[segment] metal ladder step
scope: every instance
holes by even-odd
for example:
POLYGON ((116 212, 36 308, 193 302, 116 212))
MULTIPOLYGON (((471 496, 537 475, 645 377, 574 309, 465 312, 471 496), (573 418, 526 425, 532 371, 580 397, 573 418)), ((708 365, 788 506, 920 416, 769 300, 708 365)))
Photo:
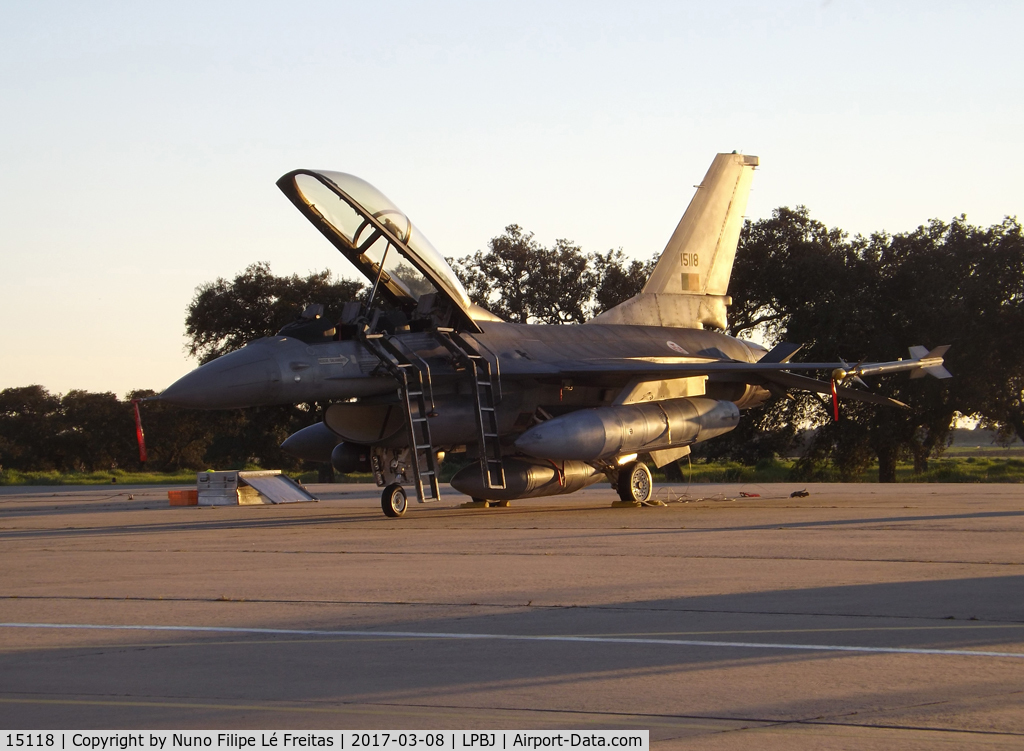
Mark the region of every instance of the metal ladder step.
POLYGON ((438 329, 441 342, 452 354, 457 364, 465 367, 473 377, 477 428, 479 461, 483 483, 486 488, 497 489, 506 487, 497 422, 496 404, 500 401, 500 374, 498 357, 494 358, 493 370, 489 359, 480 354, 465 338, 452 329, 438 329))
POLYGON ((384 367, 398 382, 405 414, 412 466, 418 502, 440 501, 437 458, 432 442, 428 417, 434 409, 429 365, 414 352, 407 353, 387 334, 368 334, 363 337, 367 347, 373 352, 384 367), (431 406, 429 410, 426 400, 427 387, 431 387, 431 406))

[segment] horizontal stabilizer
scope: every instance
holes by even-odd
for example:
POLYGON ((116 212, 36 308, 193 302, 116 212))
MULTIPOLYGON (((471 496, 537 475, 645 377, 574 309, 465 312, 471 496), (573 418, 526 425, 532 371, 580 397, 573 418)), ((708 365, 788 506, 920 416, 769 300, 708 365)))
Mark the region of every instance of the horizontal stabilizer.
POLYGON ((758 361, 762 363, 784 363, 789 362, 792 357, 803 348, 803 345, 783 342, 777 345, 758 361))

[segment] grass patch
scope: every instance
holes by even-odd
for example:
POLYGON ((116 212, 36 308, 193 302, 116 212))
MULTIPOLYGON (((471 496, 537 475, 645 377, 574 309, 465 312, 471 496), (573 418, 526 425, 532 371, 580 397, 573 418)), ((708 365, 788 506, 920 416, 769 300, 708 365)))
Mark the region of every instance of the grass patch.
MULTIPOLYGON (((922 474, 915 474, 913 464, 897 464, 897 482, 924 483, 1024 483, 1024 460, 1015 458, 993 458, 974 456, 965 458, 958 457, 934 459, 930 461, 928 470, 922 474)), ((756 466, 744 465, 737 462, 694 462, 689 469, 685 462, 681 463, 683 482, 704 483, 761 483, 794 482, 791 472, 796 461, 787 459, 761 460, 756 466)), ((870 483, 878 481, 878 465, 874 464, 852 480, 856 482, 870 483)), ((838 474, 825 468, 817 482, 839 482, 838 474)), ((657 482, 670 481, 662 470, 652 470, 657 482)))
POLYGON ((1024 483, 1024 461, 1017 459, 978 457, 971 457, 967 459, 953 458, 943 458, 930 461, 928 471, 921 475, 914 475, 911 467, 898 466, 897 471, 898 482, 983 483, 987 482, 1000 483, 1024 483))
POLYGON ((1021 459, 1024 455, 1024 448, 1019 445, 1013 445, 1009 447, 992 446, 978 447, 961 447, 955 446, 947 448, 944 452, 943 458, 967 458, 971 457, 988 458, 999 458, 1008 459, 1012 458, 1021 459))
MULTIPOLYGON (((793 462, 786 460, 763 460, 755 466, 745 465, 738 462, 694 462, 688 467, 684 461, 680 463, 683 482, 704 483, 741 483, 756 482, 760 483, 785 482, 789 480, 793 462)), ((656 482, 671 482, 663 470, 651 468, 656 482)))
MULTIPOLYGON (((335 473, 334 483, 338 484, 359 483, 375 483, 372 473, 355 473, 345 474, 335 473)), ((290 475, 295 479, 304 484, 320 483, 318 471, 312 471, 296 475, 290 475)))
MULTIPOLYGON (((23 472, 15 470, 2 470, 0 474, 0 486, 123 485, 183 485, 196 486, 197 471, 191 470, 164 473, 158 472, 130 472, 118 470, 99 472, 75 472, 41 471, 23 472)), ((288 472, 283 473, 303 483, 318 483, 318 473, 313 471, 304 473, 288 472)), ((367 474, 364 479, 348 479, 344 476, 339 476, 339 482, 373 482, 372 476, 367 474)), ((261 468, 249 465, 244 470, 260 470, 261 468)))
POLYGON ((196 484, 196 471, 184 471, 172 473, 144 472, 129 472, 118 470, 99 472, 20 471, 6 469, 0 472, 0 485, 110 485, 114 484, 137 485, 167 485, 196 484))

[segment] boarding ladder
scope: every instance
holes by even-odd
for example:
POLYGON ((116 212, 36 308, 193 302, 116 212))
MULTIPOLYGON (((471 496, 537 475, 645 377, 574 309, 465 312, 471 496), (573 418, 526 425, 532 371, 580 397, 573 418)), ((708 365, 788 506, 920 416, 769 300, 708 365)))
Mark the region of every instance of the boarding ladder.
POLYGON ((429 417, 436 414, 434 410, 432 383, 429 364, 415 352, 403 351, 391 337, 383 332, 363 335, 364 342, 398 384, 404 408, 411 455, 411 460, 418 501, 422 503, 440 500, 438 464, 430 433, 429 417))
POLYGON ((498 359, 495 357, 493 370, 490 361, 454 329, 438 327, 439 340, 452 355, 458 365, 466 369, 472 376, 477 421, 479 459, 484 487, 491 489, 505 489, 506 483, 501 453, 496 408, 497 404, 501 399, 500 370, 498 359))

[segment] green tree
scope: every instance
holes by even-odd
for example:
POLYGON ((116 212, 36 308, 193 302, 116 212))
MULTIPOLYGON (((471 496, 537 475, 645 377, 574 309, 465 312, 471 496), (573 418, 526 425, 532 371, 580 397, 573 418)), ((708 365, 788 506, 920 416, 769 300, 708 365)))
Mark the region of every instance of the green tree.
MULTIPOLYGON (((908 233, 851 238, 812 219, 804 207, 777 209, 769 219, 745 225, 730 290, 735 302, 731 315, 733 334, 760 331, 769 344, 788 341, 807 344, 800 359, 824 361, 846 358, 849 362, 886 360, 904 353, 907 346, 951 344, 946 363, 955 377, 949 381, 910 380, 904 375, 872 380, 872 389, 910 405, 907 411, 844 402, 841 421, 832 424, 827 403, 807 414, 808 423, 819 428, 799 470, 805 477, 835 470, 842 477, 852 476, 877 457, 880 481, 893 481, 898 460, 912 459, 917 472, 926 470, 928 458, 945 447, 957 414, 973 414, 1011 430, 1021 399, 1020 387, 1024 364, 1019 341, 1020 324, 1024 322, 1024 245, 1015 219, 987 229, 973 227, 962 217, 948 223, 935 220, 908 233)), ((777 401, 767 406, 767 412, 783 409, 777 401)))
MULTIPOLYGON (((951 270, 956 282, 960 309, 970 320, 957 343, 957 352, 950 350, 950 363, 958 377, 964 376, 967 391, 961 411, 982 418, 984 424, 999 431, 1005 439, 1015 436, 1024 442, 1024 350, 1021 333, 1024 329, 1024 237, 1020 223, 1014 218, 1007 218, 1002 223, 983 229, 969 226, 961 219, 950 225, 948 242, 956 248, 956 259, 951 270)), ((961 321, 951 320, 948 325, 957 326, 961 321)))
POLYGON ((58 431, 61 417, 60 396, 50 394, 45 388, 39 385, 26 386, 0 390, 0 469, 5 468, 25 471, 57 469, 61 458, 52 440, 58 431))
POLYGON ((491 239, 487 250, 456 260, 448 259, 465 286, 472 300, 510 322, 559 324, 582 323, 639 293, 653 268, 656 258, 646 262, 627 259, 621 249, 602 254, 585 252, 570 240, 558 239, 552 248, 545 247, 517 224, 505 227, 505 233, 491 239))
POLYGON ((109 392, 95 393, 79 390, 71 390, 61 398, 61 417, 58 423, 60 428, 53 440, 60 453, 60 469, 67 471, 96 471, 121 468, 134 468, 138 466, 137 446, 133 426, 134 419, 130 404, 119 400, 115 394, 109 392))
MULTIPOLYGON (((148 459, 146 468, 157 471, 178 471, 188 469, 206 469, 209 465, 205 456, 217 433, 233 428, 237 419, 233 412, 215 412, 183 409, 158 401, 142 401, 139 406, 146 439, 148 459)), ((128 395, 128 399, 144 399, 157 393, 151 390, 135 390, 128 395)))
POLYGON ((187 310, 186 320, 187 352, 204 363, 236 349, 258 338, 273 335, 311 303, 323 303, 329 316, 339 316, 344 303, 355 299, 365 287, 359 282, 346 279, 337 279, 328 271, 316 272, 304 277, 296 275, 280 277, 273 275, 268 263, 254 263, 230 281, 223 278, 199 286, 187 310))
POLYGON ((516 323, 527 323, 536 318, 538 303, 538 289, 543 286, 539 279, 539 270, 543 264, 541 259, 549 252, 535 240, 533 233, 524 232, 520 225, 512 224, 505 227, 505 233, 490 239, 487 252, 479 251, 469 257, 456 261, 453 267, 461 276, 472 300, 505 320, 516 323))
POLYGON ((592 310, 593 315, 598 315, 641 293, 657 262, 658 255, 646 261, 627 259, 621 248, 617 250, 609 250, 605 255, 597 254, 592 255, 592 262, 597 282, 594 291, 592 310))

